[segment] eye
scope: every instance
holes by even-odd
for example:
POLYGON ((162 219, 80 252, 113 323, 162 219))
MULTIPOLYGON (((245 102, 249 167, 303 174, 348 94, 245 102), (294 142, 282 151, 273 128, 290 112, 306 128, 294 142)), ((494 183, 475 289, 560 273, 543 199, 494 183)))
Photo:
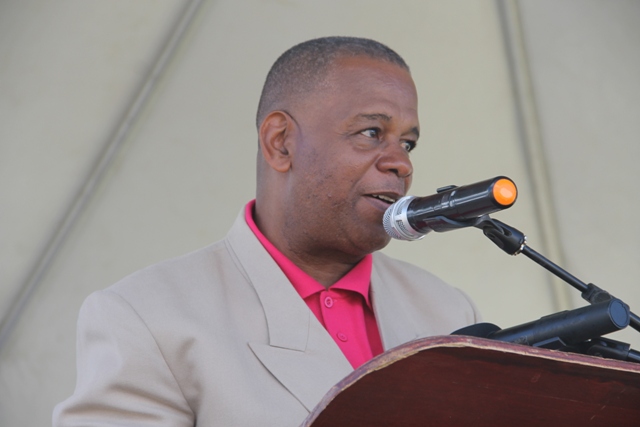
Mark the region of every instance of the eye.
POLYGON ((359 132, 363 135, 370 138, 379 138, 380 134, 380 129, 376 128, 370 128, 359 132))
POLYGON ((401 141, 401 143, 403 147, 407 152, 411 152, 416 146, 416 142, 411 140, 403 140, 405 141, 401 141))

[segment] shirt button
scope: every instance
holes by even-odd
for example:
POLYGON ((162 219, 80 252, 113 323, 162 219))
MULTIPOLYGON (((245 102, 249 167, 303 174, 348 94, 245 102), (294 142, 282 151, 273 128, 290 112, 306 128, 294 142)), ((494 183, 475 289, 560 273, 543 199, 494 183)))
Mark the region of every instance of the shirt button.
POLYGON ((348 339, 347 335, 341 332, 340 331, 337 335, 338 339, 344 342, 348 341, 348 339))
POLYGON ((331 308, 332 307, 334 303, 333 299, 329 296, 328 296, 324 299, 324 303, 327 308, 331 308))

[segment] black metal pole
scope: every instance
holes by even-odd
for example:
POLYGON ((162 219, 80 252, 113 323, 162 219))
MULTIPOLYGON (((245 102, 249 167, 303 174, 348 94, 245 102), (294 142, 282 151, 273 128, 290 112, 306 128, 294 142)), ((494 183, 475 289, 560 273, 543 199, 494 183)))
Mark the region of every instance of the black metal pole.
POLYGON ((588 285, 577 278, 565 270, 549 260, 533 249, 526 245, 522 247, 521 253, 523 254, 558 277, 560 278, 581 292, 586 292, 588 289, 588 285))
MULTIPOLYGON (((586 294, 596 286, 592 284, 588 285, 577 278, 533 249, 526 245, 525 244, 520 252, 552 273, 566 282, 581 292, 584 298, 591 303, 595 303, 586 294)), ((630 314, 630 326, 635 330, 640 331, 640 317, 632 312, 630 314)), ((599 289, 596 289, 602 293, 607 292, 599 289)))
MULTIPOLYGON (((483 233, 495 244, 508 254, 515 255, 522 253, 532 260, 569 284, 581 292, 583 298, 591 304, 594 304, 614 298, 612 295, 593 284, 586 284, 562 268, 531 248, 526 243, 526 236, 520 231, 498 220, 492 219, 487 214, 478 219, 474 226, 483 230, 483 233)), ((635 330, 640 332, 640 317, 632 312, 630 312, 630 326, 635 330)))

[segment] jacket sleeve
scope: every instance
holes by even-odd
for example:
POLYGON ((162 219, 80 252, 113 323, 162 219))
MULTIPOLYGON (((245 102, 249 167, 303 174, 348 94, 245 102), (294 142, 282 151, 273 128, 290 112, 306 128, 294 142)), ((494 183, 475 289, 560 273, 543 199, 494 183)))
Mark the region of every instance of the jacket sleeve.
POLYGON ((143 320, 123 298, 114 292, 107 290, 97 292, 88 297, 80 310, 77 335, 77 378, 75 392, 71 397, 56 406, 53 415, 53 427, 90 426, 120 426, 125 425, 133 427, 152 426, 194 426, 194 414, 184 397, 180 387, 155 340, 143 320))

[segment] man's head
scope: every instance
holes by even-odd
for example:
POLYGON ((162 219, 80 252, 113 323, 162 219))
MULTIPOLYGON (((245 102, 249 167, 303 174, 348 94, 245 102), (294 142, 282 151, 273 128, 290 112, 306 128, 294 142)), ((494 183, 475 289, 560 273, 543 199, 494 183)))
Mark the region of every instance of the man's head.
POLYGON ((259 145, 256 220, 263 233, 289 258, 317 263, 340 262, 353 264, 367 254, 385 246, 390 241, 382 226, 382 215, 391 202, 406 194, 411 182, 412 166, 408 156, 418 137, 417 95, 408 68, 402 59, 388 48, 374 41, 350 38, 317 39, 296 46, 282 55, 269 73, 258 112, 259 145))
POLYGON ((397 53, 386 46, 373 40, 353 37, 325 37, 304 42, 297 45, 284 52, 275 62, 268 73, 262 92, 257 111, 256 124, 258 128, 269 111, 277 109, 286 109, 300 99, 310 95, 322 85, 337 58, 346 57, 364 56, 395 64, 409 72, 409 67, 397 53))

